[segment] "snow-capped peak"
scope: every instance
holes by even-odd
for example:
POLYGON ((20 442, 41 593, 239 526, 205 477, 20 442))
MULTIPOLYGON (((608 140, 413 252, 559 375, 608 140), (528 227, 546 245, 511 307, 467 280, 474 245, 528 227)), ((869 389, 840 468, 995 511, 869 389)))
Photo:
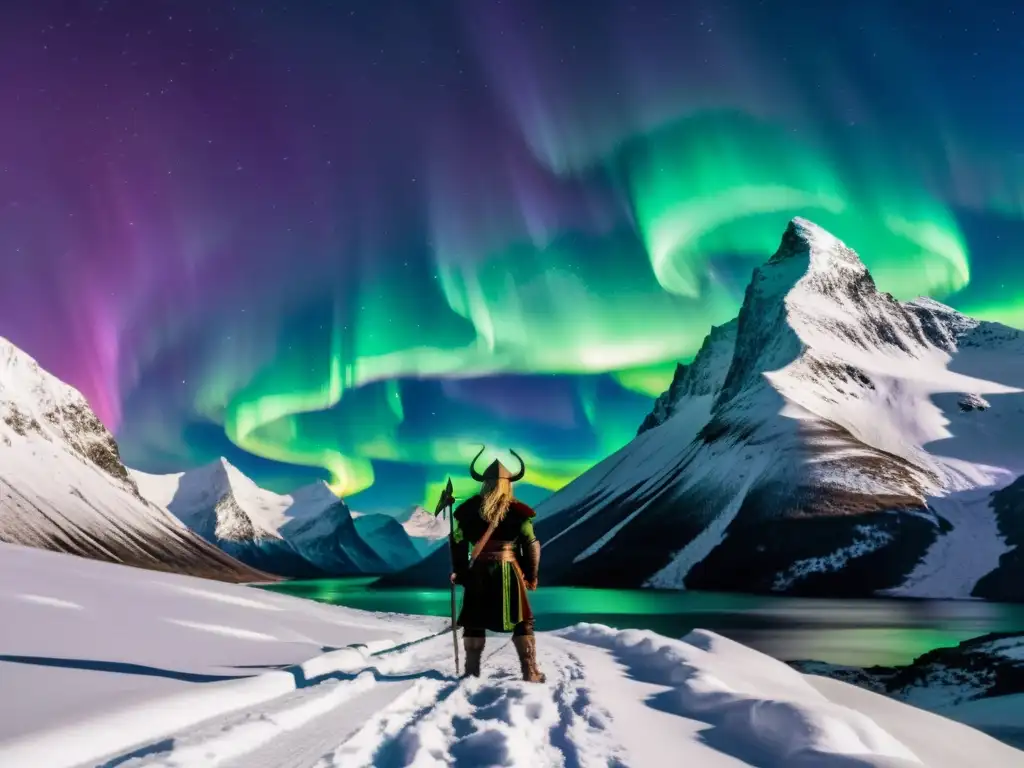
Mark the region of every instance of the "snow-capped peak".
POLYGON ((219 492, 232 492, 240 494, 244 494, 256 487, 252 481, 226 459, 222 457, 210 463, 193 470, 189 474, 193 478, 196 488, 219 492))
POLYGON ((833 235, 817 225, 801 217, 796 217, 790 221, 784 234, 779 248, 767 263, 771 264, 803 256, 808 257, 810 269, 827 271, 837 268, 852 270, 859 273, 867 272, 866 268, 856 253, 833 235))
POLYGON ((329 485, 323 481, 318 481, 295 490, 290 495, 295 503, 304 505, 321 505, 325 507, 338 502, 340 500, 336 493, 330 489, 329 485))
POLYGON ((449 522, 441 517, 434 515, 421 506, 415 506, 408 519, 403 523, 403 527, 410 536, 416 539, 437 540, 449 536, 449 522))
POLYGON ((86 403, 84 396, 74 388, 55 377, 40 366, 37 361, 5 338, 0 337, 0 406, 14 404, 21 410, 40 416, 61 406, 73 403, 86 403))
POLYGON ((0 430, 5 426, 19 436, 36 435, 50 442, 61 444, 101 469, 120 483, 135 496, 139 494, 121 461, 119 451, 113 437, 92 410, 86 399, 80 392, 43 369, 36 360, 7 340, 0 336, 0 430))
POLYGON ((191 528, 203 532, 209 523, 213 523, 217 539, 232 541, 246 541, 280 537, 276 529, 270 507, 263 496, 265 492, 223 457, 187 472, 161 476, 156 476, 133 472, 142 493, 152 501, 167 509, 191 528), (208 519, 210 510, 214 511, 213 519, 208 519))
POLYGON ((880 292, 860 258, 840 240, 804 219, 793 219, 787 228, 776 253, 752 275, 738 319, 736 351, 718 403, 724 402, 771 372, 779 372, 801 359, 803 367, 850 365, 869 371, 885 372, 892 366, 893 358, 946 359, 944 346, 933 341, 922 326, 918 312, 903 306, 889 294, 880 292))
POLYGON ((262 488, 222 456, 213 462, 185 472, 167 475, 153 475, 131 470, 144 496, 170 511, 194 530, 205 532, 211 522, 215 523, 217 539, 236 541, 282 538, 281 527, 293 519, 316 516, 341 500, 322 482, 303 487, 288 495, 277 494, 262 488), (215 521, 208 520, 211 509, 215 511, 215 521))
POLYGON ((788 224, 777 250, 766 263, 755 271, 744 301, 759 300, 785 299, 788 305, 795 300, 806 301, 814 296, 836 297, 872 293, 875 288, 873 280, 857 254, 840 240, 816 225, 804 219, 795 218, 788 224))

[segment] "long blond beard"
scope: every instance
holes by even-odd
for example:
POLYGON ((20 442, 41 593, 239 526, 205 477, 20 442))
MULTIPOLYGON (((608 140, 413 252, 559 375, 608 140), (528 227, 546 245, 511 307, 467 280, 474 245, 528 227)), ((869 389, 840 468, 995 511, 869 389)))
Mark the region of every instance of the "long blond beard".
POLYGON ((481 510, 481 517, 489 524, 502 521, 506 515, 513 497, 512 483, 507 479, 485 480, 481 490, 483 500, 481 510))

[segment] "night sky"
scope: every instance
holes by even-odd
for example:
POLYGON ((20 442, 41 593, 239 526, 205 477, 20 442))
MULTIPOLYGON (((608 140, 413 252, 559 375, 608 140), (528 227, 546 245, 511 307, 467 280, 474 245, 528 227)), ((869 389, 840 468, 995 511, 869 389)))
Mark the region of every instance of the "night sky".
POLYGON ((806 215, 858 249, 882 288, 903 299, 928 294, 973 314, 1024 327, 1024 17, 1013 2, 912 0, 689 2, 682 0, 298 0, 294 2, 129 0, 2 3, 0 32, 0 332, 83 393, 118 438, 127 464, 151 472, 180 471, 223 455, 266 486, 281 491, 324 477, 358 509, 395 509, 432 499, 447 473, 460 480, 479 442, 504 461, 511 447, 528 461, 527 500, 558 487, 628 441, 676 365, 694 355, 708 329, 735 316, 752 269, 773 253, 789 217, 806 215))

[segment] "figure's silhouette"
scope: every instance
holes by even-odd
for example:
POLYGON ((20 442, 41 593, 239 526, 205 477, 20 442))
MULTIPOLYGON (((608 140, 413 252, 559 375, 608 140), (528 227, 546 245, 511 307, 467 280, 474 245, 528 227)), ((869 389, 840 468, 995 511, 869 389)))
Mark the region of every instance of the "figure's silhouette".
POLYGON ((480 493, 469 498, 456 509, 454 516, 456 525, 451 542, 455 572, 450 577, 465 588, 464 602, 457 624, 463 628, 463 642, 466 655, 465 674, 479 676, 486 631, 511 632, 520 661, 524 680, 531 682, 544 682, 546 676, 538 669, 534 631, 534 616, 526 593, 537 588, 541 547, 533 528, 534 509, 514 498, 512 484, 525 476, 525 464, 518 454, 511 452, 520 463, 520 470, 514 474, 498 461, 493 461, 481 475, 475 468, 475 463, 483 452, 483 446, 470 465, 471 476, 482 484, 480 493))

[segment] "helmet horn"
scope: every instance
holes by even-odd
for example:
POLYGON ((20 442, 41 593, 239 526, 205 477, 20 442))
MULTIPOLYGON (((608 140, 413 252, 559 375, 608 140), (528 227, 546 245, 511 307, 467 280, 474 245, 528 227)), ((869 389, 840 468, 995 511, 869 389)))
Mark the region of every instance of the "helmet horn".
POLYGON ((475 463, 483 453, 486 447, 485 445, 481 445, 480 451, 474 457, 471 462, 470 469, 470 473, 473 480, 481 483, 484 479, 483 475, 475 470, 475 463))
POLYGON ((520 464, 520 468, 518 472, 510 478, 510 482, 516 482, 522 479, 525 474, 525 463, 521 457, 513 450, 509 449, 510 454, 518 460, 520 464))

